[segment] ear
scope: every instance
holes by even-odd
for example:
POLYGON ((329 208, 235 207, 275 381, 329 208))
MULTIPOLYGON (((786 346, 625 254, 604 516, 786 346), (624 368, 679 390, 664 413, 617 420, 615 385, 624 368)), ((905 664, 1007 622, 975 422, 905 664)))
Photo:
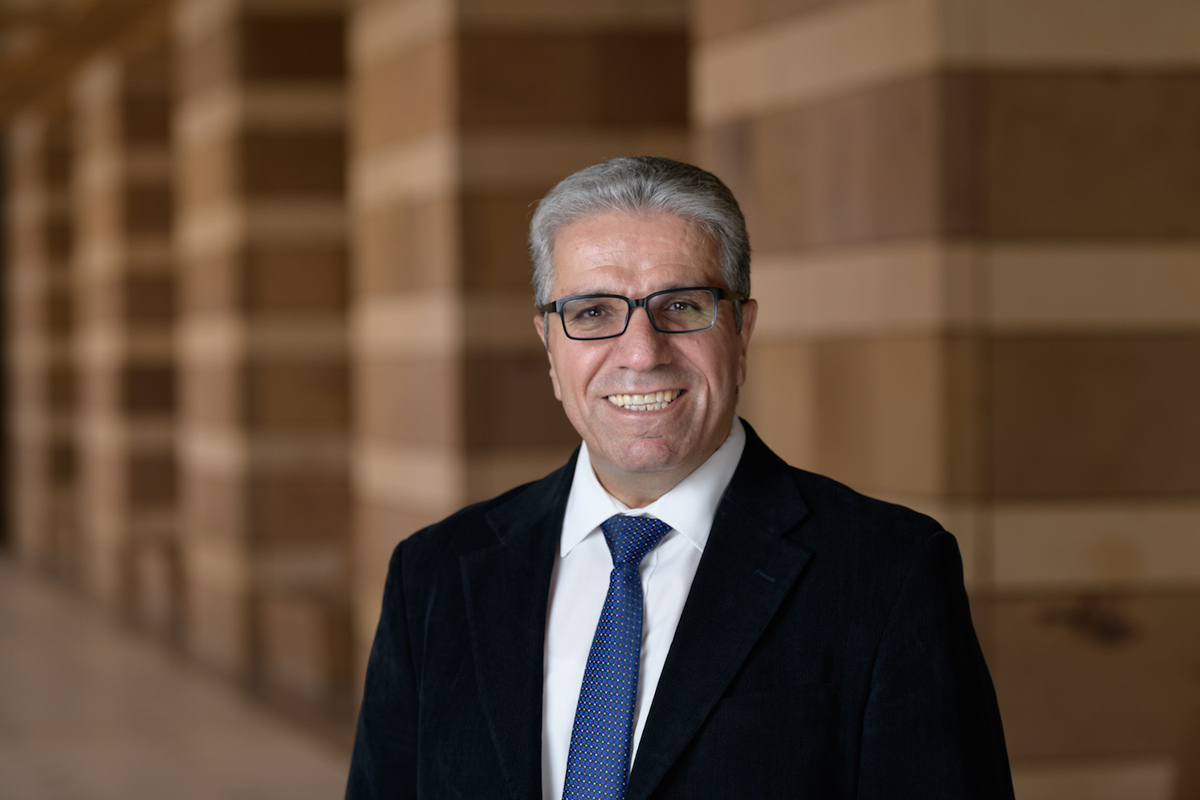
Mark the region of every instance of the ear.
POLYGON ((758 306, 757 301, 753 299, 748 299, 742 302, 742 328, 738 335, 739 341, 738 345, 740 349, 738 363, 737 387, 743 385, 746 377, 746 366, 748 347, 755 326, 758 306))
POLYGON ((549 350, 547 331, 545 326, 547 315, 539 313, 534 315, 533 322, 539 339, 548 352, 549 350))
POLYGON ((546 328, 546 315, 542 314, 536 314, 533 320, 539 339, 543 344, 546 349, 550 368, 549 372, 551 379, 555 396, 558 400, 562 401, 562 396, 556 373, 555 366, 554 356, 550 348, 548 339, 549 329, 546 328))

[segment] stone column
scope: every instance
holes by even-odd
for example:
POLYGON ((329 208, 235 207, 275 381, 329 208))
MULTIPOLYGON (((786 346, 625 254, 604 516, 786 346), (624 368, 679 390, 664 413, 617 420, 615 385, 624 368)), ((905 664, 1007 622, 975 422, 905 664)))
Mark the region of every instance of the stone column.
POLYGON ((356 400, 356 637, 360 672, 374 632, 388 558, 397 541, 469 502, 489 497, 560 466, 578 440, 552 394, 544 351, 535 334, 525 239, 532 203, 563 176, 603 158, 650 153, 687 157, 686 39, 684 2, 621 3, 454 0, 375 0, 358 4, 353 17, 351 48, 354 140, 351 157, 355 255, 353 317, 356 400))
MULTIPOLYGON (((8 362, 0 381, 4 399, 0 399, 0 416, 5 424, 3 439, 3 459, 0 463, 0 484, 4 487, 0 507, 3 520, 0 524, 0 551, 10 554, 16 551, 13 470, 13 407, 12 396, 16 372, 13 364, 15 349, 12 343, 15 332, 10 321, 13 303, 10 299, 0 307, 0 327, 3 331, 3 340, 1 344, 8 362)), ((0 282, 12 298, 15 283, 12 279, 12 264, 15 253, 11 243, 13 231, 13 193, 10 181, 10 153, 11 129, 0 126, 0 282)))
POLYGON ((9 419, 12 453, 11 467, 15 548, 24 561, 72 583, 77 579, 79 567, 75 429, 75 367, 72 353, 73 307, 70 262, 72 242, 70 211, 71 154, 69 120, 65 112, 30 112, 18 117, 11 129, 9 156, 9 245, 8 294, 10 415, 9 419))
POLYGON ((191 0, 177 4, 174 22, 177 77, 175 121, 176 255, 180 270, 180 445, 184 563, 187 574, 188 647, 199 658, 310 708, 338 707, 348 701, 350 614, 348 599, 349 510, 347 429, 349 412, 345 312, 346 306, 344 16, 340 0, 191 0))
POLYGON ((1196 706, 1194 666, 1200 656, 1200 414, 1200 148, 1200 7, 1177 2, 944 0, 762 3, 751 0, 696 0, 694 77, 698 159, 727 178, 745 205, 756 251, 754 286, 762 305, 742 411, 790 461, 934 514, 959 537, 977 621, 997 686, 1021 797, 1089 796, 1093 786, 1125 786, 1128 796, 1166 798, 1177 739, 1196 706))
POLYGON ((173 637, 179 621, 181 582, 176 519, 175 370, 172 344, 176 302, 171 244, 170 71, 165 37, 126 55, 102 55, 85 67, 75 88, 76 146, 75 217, 78 234, 74 256, 79 314, 76 345, 81 381, 81 526, 85 552, 84 569, 87 588, 123 615, 173 637))

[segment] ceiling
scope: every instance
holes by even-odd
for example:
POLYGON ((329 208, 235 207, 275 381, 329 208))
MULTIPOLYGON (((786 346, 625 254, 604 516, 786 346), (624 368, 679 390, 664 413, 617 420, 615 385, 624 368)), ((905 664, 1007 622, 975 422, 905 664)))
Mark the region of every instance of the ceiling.
POLYGON ((68 90, 71 77, 84 62, 103 49, 120 46, 146 26, 160 24, 165 20, 171 4, 170 0, 0 0, 0 122, 4 122, 24 108, 43 108, 61 103, 68 90))

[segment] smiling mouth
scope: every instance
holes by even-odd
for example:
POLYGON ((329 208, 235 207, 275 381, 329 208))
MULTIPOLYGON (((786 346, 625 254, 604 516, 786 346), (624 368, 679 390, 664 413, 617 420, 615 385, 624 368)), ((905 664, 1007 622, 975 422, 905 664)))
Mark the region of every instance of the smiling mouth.
POLYGON ((675 389, 643 394, 621 394, 609 395, 606 399, 614 405, 630 411, 657 411, 663 409, 680 396, 683 390, 675 389))

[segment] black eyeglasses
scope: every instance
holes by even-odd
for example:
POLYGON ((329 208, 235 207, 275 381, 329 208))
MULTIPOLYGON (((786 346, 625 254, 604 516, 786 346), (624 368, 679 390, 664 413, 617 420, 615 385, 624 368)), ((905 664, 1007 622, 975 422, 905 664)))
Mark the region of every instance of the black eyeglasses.
POLYGON ((540 313, 559 313, 566 337, 578 340, 594 340, 612 338, 622 335, 626 330, 633 311, 636 307, 644 308, 654 329, 660 332, 672 334, 698 332, 714 327, 719 300, 725 299, 737 304, 747 298, 739 293, 715 287, 690 287, 656 292, 640 299, 633 299, 618 295, 598 294, 566 297, 538 307, 540 313))

